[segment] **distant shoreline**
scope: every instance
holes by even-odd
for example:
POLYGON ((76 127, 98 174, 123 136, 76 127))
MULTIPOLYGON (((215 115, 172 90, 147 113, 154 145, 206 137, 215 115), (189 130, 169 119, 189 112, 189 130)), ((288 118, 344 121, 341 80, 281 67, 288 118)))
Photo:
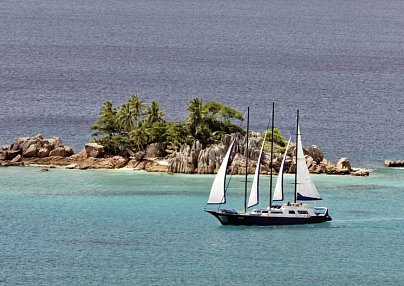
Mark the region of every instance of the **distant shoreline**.
MULTIPOLYGON (((83 150, 75 154, 69 146, 64 146, 59 137, 46 139, 40 134, 33 137, 18 138, 11 145, 3 147, 0 151, 0 166, 4 167, 11 166, 39 166, 45 168, 62 167, 68 169, 124 169, 140 170, 151 172, 193 174, 215 174, 227 148, 226 143, 231 139, 227 136, 221 144, 215 144, 204 149, 197 143, 182 149, 178 152, 162 157, 156 156, 157 152, 153 145, 144 152, 139 152, 128 157, 120 156, 106 156, 103 150, 103 146, 93 143, 86 144, 83 150), (194 163, 194 167, 189 166, 194 163)), ((369 176, 371 170, 363 168, 352 168, 347 158, 342 158, 335 164, 324 159, 321 151, 314 145, 308 148, 306 160, 311 173, 318 174, 348 175, 359 176, 369 176)), ((245 157, 239 153, 235 153, 232 164, 229 168, 229 174, 245 174, 245 157)), ((268 154, 261 164, 261 175, 270 174, 268 154)), ((279 170, 279 161, 281 154, 275 154, 273 165, 273 174, 277 174, 279 170)), ((253 175, 256 165, 256 158, 249 160, 248 173, 253 175)), ((294 173, 293 158, 289 158, 288 162, 287 173, 294 173)), ((256 137, 257 142, 253 146, 257 147, 260 139, 256 137)), ((258 151, 252 149, 250 157, 258 151)), ((244 149, 241 144, 240 151, 244 149)))

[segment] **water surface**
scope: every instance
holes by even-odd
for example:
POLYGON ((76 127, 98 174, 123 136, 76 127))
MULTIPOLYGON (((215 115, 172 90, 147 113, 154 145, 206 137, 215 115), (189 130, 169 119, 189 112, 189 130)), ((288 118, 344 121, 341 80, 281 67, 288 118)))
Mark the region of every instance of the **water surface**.
POLYGON ((329 159, 336 160, 343 156, 349 157, 354 165, 380 165, 385 158, 401 159, 401 144, 404 135, 402 127, 404 106, 403 91, 404 55, 404 1, 397 0, 322 1, 318 0, 232 1, 215 0, 135 1, 124 0, 120 1, 101 0, 93 1, 14 1, 6 0, 1 3, 0 20, 0 144, 9 144, 17 137, 43 133, 46 137, 61 136, 64 142, 79 151, 90 138, 89 126, 97 119, 99 109, 104 101, 111 100, 118 106, 127 100, 133 92, 139 92, 145 101, 158 100, 170 120, 185 120, 187 102, 196 95, 206 100, 218 100, 244 111, 247 105, 251 106, 253 128, 260 132, 266 127, 272 102, 276 101, 277 109, 276 123, 287 137, 293 124, 296 108, 301 109, 304 144, 318 144, 329 159))
MULTIPOLYGON (((11 168, 0 168, 0 285, 225 285, 266 284, 270 281, 279 281, 288 285, 300 285, 308 283, 312 285, 399 285, 404 278, 402 270, 404 223, 401 203, 404 199, 402 184, 404 177, 403 170, 380 168, 368 178, 345 176, 314 176, 314 180, 324 199, 319 203, 329 207, 333 222, 317 225, 265 227, 243 227, 221 226, 215 218, 202 211, 214 176, 152 174, 129 171, 105 171, 50 169, 47 173, 38 168, 11 168)), ((241 208, 243 177, 234 176, 229 190, 229 207, 241 208)), ((268 184, 268 177, 261 180, 263 190, 268 184)), ((265 194, 261 194, 261 207, 266 205, 265 194)), ((293 182, 293 177, 287 177, 287 183, 293 182)))

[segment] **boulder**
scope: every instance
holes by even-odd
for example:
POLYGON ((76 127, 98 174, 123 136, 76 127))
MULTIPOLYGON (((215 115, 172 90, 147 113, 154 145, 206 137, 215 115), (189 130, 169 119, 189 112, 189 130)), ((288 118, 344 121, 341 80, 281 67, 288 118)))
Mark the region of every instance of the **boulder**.
POLYGON ((124 149, 120 151, 119 155, 126 158, 134 157, 135 155, 135 154, 132 150, 128 148, 124 148, 124 149))
POLYGON ((384 163, 385 166, 390 167, 404 167, 404 160, 385 160, 384 163))
POLYGON ((49 156, 50 150, 47 148, 40 148, 38 151, 37 156, 40 158, 44 158, 49 156))
POLYGON ((310 156, 306 156, 305 161, 306 159, 306 164, 309 170, 314 166, 312 165, 316 165, 316 161, 313 159, 314 158, 310 156))
POLYGON ((352 170, 351 164, 350 163, 348 159, 344 157, 339 160, 336 165, 336 172, 342 174, 349 174, 352 170))
POLYGON ((138 160, 137 164, 134 164, 133 167, 134 170, 145 170, 147 163, 147 161, 141 161, 139 162, 138 160))
POLYGON ((11 160, 16 157, 16 156, 20 154, 20 151, 18 150, 8 150, 10 151, 6 151, 6 160, 11 160))
POLYGON ((162 157, 165 155, 164 151, 164 147, 162 143, 151 143, 153 144, 149 144, 146 149, 146 157, 153 158, 162 157))
POLYGON ((69 168, 80 169, 82 170, 87 169, 112 169, 125 167, 128 163, 129 159, 125 158, 121 156, 112 156, 114 157, 104 158, 99 158, 89 157, 85 159, 80 158, 76 159, 75 159, 71 157, 65 159, 67 159, 71 162, 68 166, 69 168), (74 160, 73 162, 71 161, 74 160))
POLYGON ((187 151, 189 147, 189 145, 187 149, 186 147, 184 152, 184 148, 178 152, 175 152, 170 155, 168 159, 168 170, 169 172, 178 173, 193 173, 194 169, 190 163, 189 157, 187 153, 187 151))
POLYGON ((45 158, 49 156, 69 156, 73 154, 73 150, 69 147, 63 145, 59 137, 54 137, 50 139, 44 139, 40 133, 32 137, 22 137, 18 138, 5 150, 6 156, 6 160, 11 160, 20 153, 23 158, 27 159, 36 158, 45 158))
POLYGON ((21 145, 22 143, 27 141, 28 139, 29 141, 29 137, 19 137, 21 138, 17 138, 10 146, 9 151, 21 151, 21 145))
POLYGON ((5 151, 1 152, 0 153, 0 160, 6 160, 7 156, 5 151))
POLYGON ((85 150, 86 149, 82 149, 81 151, 70 156, 71 159, 74 160, 85 160, 87 158, 87 154, 85 150))
POLYGON ((114 168, 121 168, 125 167, 128 163, 129 161, 128 159, 121 156, 115 156, 111 158, 112 163, 114 166, 114 168))
POLYGON ((354 170, 351 173, 352 176, 369 176, 371 170, 362 168, 354 170))
POLYGON ((60 138, 61 137, 52 137, 52 138, 47 140, 47 143, 50 145, 51 149, 54 149, 58 147, 63 146, 63 144, 60 138))
POLYGON ((86 144, 85 145, 85 151, 87 155, 87 157, 100 158, 104 156, 105 155, 104 146, 100 145, 96 143, 88 143, 86 144))
POLYGON ((50 157, 56 156, 65 157, 65 148, 63 147, 56 147, 56 148, 50 151, 49 154, 50 157))
POLYGON ((156 161, 152 162, 148 162, 144 167, 145 170, 149 172, 168 172, 168 166, 166 165, 162 165, 160 164, 156 161))
MULTIPOLYGON (((167 167, 168 172, 179 173, 196 173, 194 172, 203 173, 210 173, 206 167, 209 161, 207 153, 210 151, 212 146, 202 151, 202 145, 197 139, 191 146, 187 145, 182 145, 179 149, 179 151, 176 151, 170 154, 165 162, 164 166, 168 166, 167 167)), ((165 167, 155 166, 158 170, 165 167)))
POLYGON ((309 171, 310 173, 319 174, 323 173, 324 171, 321 165, 317 165, 314 161, 314 163, 311 167, 309 171))
POLYGON ((225 147, 225 151, 226 150, 228 149, 230 145, 233 140, 233 137, 231 135, 227 134, 225 134, 222 138, 222 143, 225 147))
MULTIPOLYGON (((235 154, 234 157, 234 158, 230 167, 230 171, 232 174, 236 174, 241 175, 245 174, 245 169, 246 159, 243 155, 239 154, 235 154)), ((250 161, 247 167, 247 171, 249 174, 253 174, 255 171, 256 166, 256 162, 250 161)))
POLYGON ((322 151, 315 145, 312 145, 307 148, 308 156, 312 157, 315 163, 320 164, 324 159, 324 155, 322 151))
POLYGON ((126 166, 126 168, 131 168, 133 169, 141 162, 136 160, 136 159, 131 159, 126 166))
POLYGON ((336 166, 331 162, 327 160, 323 160, 320 164, 320 165, 322 169, 327 174, 335 174, 337 173, 336 168, 336 166))
POLYGON ((202 145, 199 140, 195 140, 193 143, 193 144, 190 151, 190 157, 191 165, 192 165, 194 170, 197 169, 198 165, 198 161, 199 155, 202 149, 202 145))
POLYGON ((21 162, 22 158, 23 157, 19 154, 11 160, 11 163, 14 163, 21 162))
POLYGON ((38 149, 43 146, 43 140, 44 140, 41 134, 38 134, 33 137, 25 138, 20 138, 16 140, 16 144, 17 143, 19 147, 17 147, 21 150, 23 158, 24 157, 35 157, 38 149), (31 155, 28 154, 30 151, 31 155), (31 146, 35 145, 34 146, 34 147, 31 146), (24 154, 27 153, 27 155, 24 154), (34 151, 35 148, 35 153, 34 151))
POLYGON ((211 174, 217 172, 224 157, 227 150, 227 148, 225 152, 225 145, 213 145, 199 152, 197 170, 198 173, 207 174, 211 174))
POLYGON ((220 167, 219 162, 221 162, 223 160, 224 156, 224 152, 221 152, 221 149, 217 146, 212 147, 214 148, 209 148, 208 152, 207 153, 207 166, 208 173, 214 173, 216 169, 219 169, 215 166, 219 165, 220 167))
POLYGON ((143 151, 139 151, 134 155, 136 156, 134 156, 137 161, 139 161, 143 160, 146 155, 147 154, 143 151))
POLYGON ((102 168, 103 169, 114 169, 115 167, 113 163, 113 162, 112 158, 96 158, 98 159, 93 158, 89 158, 85 161, 90 161, 90 159, 95 159, 94 162, 89 164, 89 168, 96 169, 102 168))
POLYGON ((41 135, 43 134, 38 133, 38 134, 30 138, 35 140, 36 140, 36 139, 40 141, 41 141, 45 138, 41 135))
MULTIPOLYGON (((23 148, 23 151, 22 156, 27 158, 32 157, 36 157, 37 155, 37 147, 36 143, 33 143, 27 146, 29 147, 25 149, 25 152, 23 148)), ((26 141, 29 142, 31 141, 26 141)))
POLYGON ((75 153, 74 152, 72 148, 68 146, 64 146, 64 150, 66 158, 67 157, 71 156, 75 153))

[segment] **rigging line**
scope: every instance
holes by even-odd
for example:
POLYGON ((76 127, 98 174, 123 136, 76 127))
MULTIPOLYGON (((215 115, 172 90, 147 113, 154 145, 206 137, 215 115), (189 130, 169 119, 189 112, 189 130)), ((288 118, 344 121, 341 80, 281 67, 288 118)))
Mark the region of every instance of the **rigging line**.
MULTIPOLYGON (((233 175, 234 174, 230 174, 230 176, 227 176, 228 178, 225 188, 225 193, 226 193, 232 179, 233 175)), ((243 123, 247 115, 247 111, 245 111, 238 125, 239 128, 242 128, 243 123)), ((234 140, 235 142, 236 140, 238 145, 239 137, 240 133, 238 132, 236 132, 234 136, 234 140)), ((218 204, 218 211, 222 204, 218 204)), ((232 154, 234 151, 235 150, 232 150, 232 154)), ((224 194, 224 197, 222 199, 226 196, 224 194)), ((227 168, 226 171, 227 173, 227 168)), ((227 167, 229 167, 228 165, 227 167)), ((231 157, 231 154, 230 155, 231 157)))
POLYGON ((300 146, 298 144, 300 134, 299 125, 299 109, 297 109, 296 122, 296 148, 295 152, 296 160, 295 181, 294 196, 294 203, 298 202, 297 201, 297 191, 298 173, 298 151, 300 146))
POLYGON ((245 158, 245 179, 244 198, 244 213, 247 213, 247 193, 248 181, 247 183, 248 177, 248 170, 249 152, 249 111, 249 105, 247 108, 247 127, 245 139, 246 143, 246 147, 245 153, 246 151, 245 158))
POLYGON ((268 119, 267 125, 265 130, 266 132, 269 128, 271 121, 271 116, 269 116, 268 119))
POLYGON ((269 198, 269 209, 271 209, 272 205, 272 195, 273 177, 273 166, 274 140, 274 121, 275 103, 273 103, 272 106, 272 110, 271 123, 272 121, 271 128, 271 142, 270 161, 270 166, 269 164, 270 170, 270 179, 269 198))
POLYGON ((297 116, 296 115, 293 123, 294 124, 288 125, 290 126, 286 129, 290 130, 289 135, 289 137, 292 137, 292 139, 294 134, 295 136, 295 132, 294 132, 296 128, 296 120, 297 116))

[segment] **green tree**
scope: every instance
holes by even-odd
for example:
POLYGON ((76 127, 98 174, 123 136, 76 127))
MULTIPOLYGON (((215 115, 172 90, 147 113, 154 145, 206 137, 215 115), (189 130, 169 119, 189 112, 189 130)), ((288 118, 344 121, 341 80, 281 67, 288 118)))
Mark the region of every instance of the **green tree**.
POLYGON ((206 121, 205 121, 207 113, 207 112, 203 105, 202 99, 196 97, 189 102, 187 109, 188 113, 187 122, 189 124, 191 131, 192 135, 196 138, 200 138, 206 126, 206 121))
POLYGON ((152 102, 147 108, 145 115, 145 120, 146 124, 150 126, 154 123, 159 122, 163 122, 164 120, 164 116, 165 116, 164 112, 160 110, 160 107, 158 102, 156 101, 152 101, 152 102))
POLYGON ((230 122, 235 119, 238 120, 242 121, 243 119, 243 114, 239 111, 238 110, 219 102, 213 101, 209 101, 205 103, 204 102, 204 107, 210 115, 219 121, 230 122))
POLYGON ((146 107, 146 104, 140 99, 139 94, 136 93, 132 95, 128 102, 129 106, 131 110, 131 113, 135 121, 139 119, 143 114, 146 107))
POLYGON ((213 133, 212 134, 215 140, 220 139, 224 134, 228 134, 237 132, 244 133, 241 127, 240 127, 232 122, 235 120, 243 121, 243 114, 238 110, 224 104, 214 101, 209 101, 204 104, 204 108, 207 112, 206 120, 205 120, 213 133))
MULTIPOLYGON (((274 128, 274 144, 275 150, 273 150, 277 153, 283 153, 285 148, 286 148, 287 142, 287 141, 281 133, 279 128, 274 128)), ((265 150, 268 151, 270 150, 271 141, 272 135, 272 131, 273 130, 269 129, 262 134, 261 135, 262 138, 264 138, 266 134, 266 143, 265 150)))
POLYGON ((111 137, 118 134, 119 132, 119 126, 117 126, 117 112, 115 108, 113 106, 111 101, 108 101, 104 102, 99 113, 99 118, 95 123, 90 126, 90 130, 96 131, 92 133, 92 136, 102 136, 111 137))
POLYGON ((130 140, 134 143, 138 150, 143 150, 145 145, 148 143, 148 137, 149 133, 147 128, 144 122, 138 120, 136 125, 132 130, 129 135, 130 140))
POLYGON ((113 106, 111 101, 106 101, 101 108, 99 115, 99 119, 95 123, 90 126, 90 130, 95 130, 92 134, 94 137, 94 141, 104 146, 106 150, 107 154, 119 154, 122 149, 129 144, 128 140, 122 134, 121 129, 117 115, 118 114, 117 110, 113 106))
POLYGON ((178 149, 181 145, 186 144, 188 145, 193 143, 194 138, 190 134, 190 130, 188 125, 184 125, 183 123, 179 122, 167 122, 166 125, 165 132, 162 137, 163 138, 163 142, 167 149, 166 151, 169 153, 173 152, 178 150, 178 149))
POLYGON ((128 102, 124 104, 123 104, 121 108, 119 110, 117 114, 117 116, 118 122, 120 126, 126 134, 129 134, 133 127, 137 119, 137 118, 133 112, 133 110, 128 102))
POLYGON ((149 107, 141 100, 138 94, 133 94, 130 99, 119 108, 114 108, 111 101, 104 102, 99 113, 99 119, 89 127, 93 131, 94 141, 104 145, 108 154, 119 154, 126 148, 141 150, 148 144, 153 143, 163 143, 165 148, 171 151, 176 151, 183 144, 191 144, 196 138, 205 146, 221 138, 224 133, 243 132, 241 128, 234 124, 233 121, 242 119, 242 115, 239 111, 221 103, 212 101, 205 103, 197 97, 190 101, 187 108, 188 114, 185 125, 183 122, 166 122, 164 119, 165 113, 161 110, 158 101, 152 101, 149 107))
POLYGON ((191 135, 196 139, 200 140, 204 144, 208 144, 212 143, 216 140, 218 140, 226 133, 232 133, 237 132, 244 133, 243 130, 232 122, 234 120, 243 120, 243 114, 239 111, 231 107, 215 101, 209 101, 204 104, 200 98, 196 97, 190 101, 187 108, 188 112, 187 122, 190 128, 191 135))

